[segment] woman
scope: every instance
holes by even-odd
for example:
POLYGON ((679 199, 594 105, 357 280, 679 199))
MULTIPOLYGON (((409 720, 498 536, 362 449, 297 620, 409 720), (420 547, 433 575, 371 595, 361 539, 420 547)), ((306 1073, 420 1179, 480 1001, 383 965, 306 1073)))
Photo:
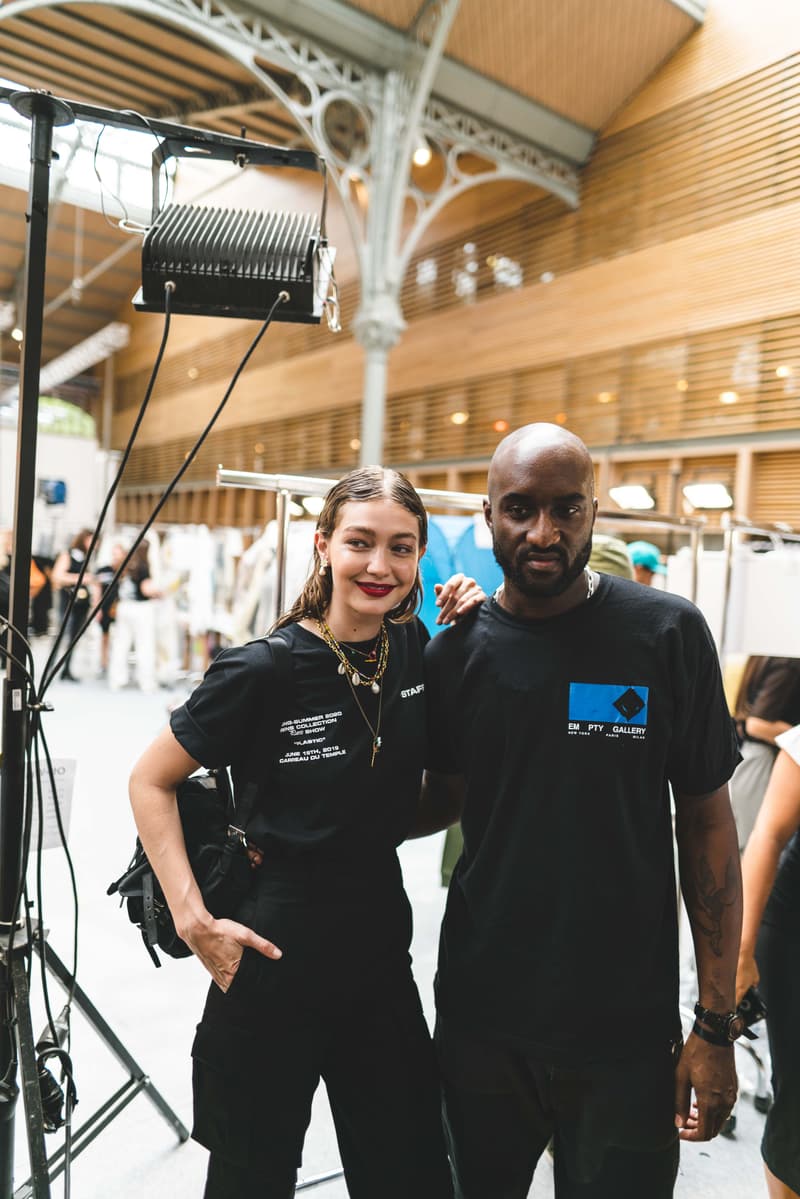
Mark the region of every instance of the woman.
POLYGON ((138 687, 144 692, 153 692, 156 688, 156 605, 152 602, 162 595, 151 577, 148 546, 144 541, 139 545, 115 588, 116 603, 108 673, 110 691, 120 690, 127 684, 129 656, 134 651, 138 687))
POLYGON ((751 986, 759 984, 767 1009, 766 1021, 772 1060, 774 1103, 768 1115, 761 1147, 770 1199, 800 1199, 800 1031, 797 1024, 800 1011, 800 801, 800 724, 777 737, 779 752, 762 805, 742 861, 744 900, 742 940, 737 975, 737 1002, 751 986))
POLYGON ((735 702, 734 711, 743 759, 733 775, 730 785, 731 799, 738 830, 740 850, 744 850, 753 827, 768 783, 777 752, 775 739, 800 721, 800 659, 752 656, 747 660, 735 702))
MULTIPOLYGON (((131 797, 141 838, 163 888, 179 933, 214 978, 194 1044, 195 1137, 211 1150, 205 1199, 288 1199, 293 1191, 313 1094, 321 1076, 326 1082, 349 1192, 353 1199, 447 1199, 453 1194, 440 1123, 438 1087, 430 1039, 410 970, 411 916, 395 851, 414 821, 426 735, 421 653, 427 634, 413 615, 420 597, 418 565, 427 541, 427 515, 411 484, 394 471, 373 467, 354 471, 330 490, 318 521, 311 574, 298 601, 277 625, 291 650, 292 681, 279 696, 269 690, 276 671, 265 640, 226 651, 216 659, 203 682, 136 766, 131 781, 131 797), (230 764, 237 789, 254 780, 261 788, 258 822, 247 833, 260 848, 253 892, 233 920, 214 920, 206 910, 187 863, 174 798, 175 785, 199 767, 230 764)), ((465 608, 468 580, 442 610, 445 620, 465 608)))
MULTIPOLYGON (((93 534, 92 529, 84 528, 75 537, 67 550, 58 555, 54 564, 52 574, 52 585, 60 590, 62 619, 65 613, 79 578, 93 534)), ((87 570, 75 595, 66 632, 67 645, 71 642, 81 629, 95 597, 95 584, 93 576, 87 570)), ((65 657, 60 678, 67 681, 76 682, 80 681, 71 671, 72 650, 65 657)))

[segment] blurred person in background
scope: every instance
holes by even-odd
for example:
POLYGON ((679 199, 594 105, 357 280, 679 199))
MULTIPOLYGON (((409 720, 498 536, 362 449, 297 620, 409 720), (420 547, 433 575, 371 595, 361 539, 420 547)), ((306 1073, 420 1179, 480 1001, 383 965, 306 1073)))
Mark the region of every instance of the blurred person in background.
POLYGON ((770 1199, 800 1199, 800 979, 800 761, 800 725, 777 735, 778 753, 766 792, 742 860, 743 886, 743 928, 737 976, 737 1003, 752 986, 758 985, 767 1009, 766 1021, 772 1064, 774 1102, 767 1116, 761 1148, 770 1199))
POLYGON ((110 629, 115 620, 118 594, 118 585, 112 585, 112 581, 127 552, 126 548, 120 541, 112 544, 109 563, 98 568, 95 576, 101 589, 101 607, 97 615, 101 627, 100 670, 101 677, 108 673, 110 642, 110 629))
POLYGON ((137 548, 117 584, 117 598, 109 665, 109 687, 113 692, 127 686, 129 670, 129 655, 134 652, 137 685, 144 692, 153 692, 156 688, 156 601, 161 594, 150 575, 148 545, 143 541, 137 548))
POLYGON ((654 585, 654 575, 666 575, 666 568, 661 561, 661 554, 657 546, 647 541, 638 540, 628 544, 627 549, 633 569, 633 576, 636 581, 648 586, 654 585))
POLYGON ((738 831, 740 850, 745 849, 766 790, 777 754, 776 737, 800 722, 800 659, 759 656, 751 656, 746 663, 734 705, 734 715, 743 759, 731 779, 731 798, 738 831))
POLYGON ((626 543, 620 539, 613 536, 602 534, 593 534, 592 548, 589 560, 589 567, 598 572, 630 579, 634 579, 634 571, 626 543))
MULTIPOLYGON (((67 550, 58 555, 53 566, 52 585, 59 591, 62 619, 74 594, 74 599, 62 647, 70 642, 80 631, 97 594, 93 575, 87 570, 84 574, 80 586, 76 588, 80 572, 84 564, 93 533, 90 528, 83 528, 75 537, 67 550)), ((60 675, 61 679, 73 682, 81 681, 71 671, 72 650, 65 657, 60 675)))

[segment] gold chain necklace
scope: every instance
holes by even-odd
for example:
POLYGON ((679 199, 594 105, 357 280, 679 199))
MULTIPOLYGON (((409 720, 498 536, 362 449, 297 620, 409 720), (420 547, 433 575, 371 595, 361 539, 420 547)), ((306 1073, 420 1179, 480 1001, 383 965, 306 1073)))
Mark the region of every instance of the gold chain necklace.
POLYGON ((339 661, 338 673, 346 676, 353 687, 362 685, 369 686, 374 695, 380 692, 380 683, 388 665, 389 649, 389 639, 385 624, 381 624, 376 652, 376 667, 372 676, 362 675, 347 657, 342 647, 324 620, 315 618, 322 638, 339 661))
POLYGON ((375 759, 382 746, 382 739, 380 735, 383 691, 379 684, 387 668, 389 652, 389 639, 385 626, 382 622, 377 653, 377 664, 375 674, 370 678, 363 679, 346 657, 339 643, 324 620, 316 618, 316 623, 325 642, 339 660, 338 673, 345 677, 362 718, 370 733, 372 739, 370 768, 374 767, 375 759), (372 692, 378 695, 378 709, 375 725, 371 722, 355 689, 360 685, 369 685, 372 692))

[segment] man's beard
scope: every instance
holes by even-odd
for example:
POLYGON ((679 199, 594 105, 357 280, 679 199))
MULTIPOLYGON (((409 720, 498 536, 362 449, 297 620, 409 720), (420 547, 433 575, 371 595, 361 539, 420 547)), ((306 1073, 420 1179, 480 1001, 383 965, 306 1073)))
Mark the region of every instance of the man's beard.
POLYGON ((556 596, 564 593, 583 572, 589 560, 592 547, 592 537, 590 536, 571 564, 566 565, 566 559, 559 547, 554 548, 564 568, 561 574, 552 580, 537 580, 524 572, 524 563, 527 557, 523 550, 513 558, 508 557, 501 551, 493 532, 493 551, 495 559, 503 572, 505 579, 516 587, 522 594, 531 599, 556 596))

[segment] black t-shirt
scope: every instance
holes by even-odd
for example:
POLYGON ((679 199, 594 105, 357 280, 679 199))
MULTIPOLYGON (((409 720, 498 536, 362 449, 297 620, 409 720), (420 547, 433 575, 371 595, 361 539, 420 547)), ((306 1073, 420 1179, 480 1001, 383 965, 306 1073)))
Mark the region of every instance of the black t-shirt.
POLYGON ((620 578, 604 576, 590 601, 560 616, 538 621, 518 621, 491 600, 475 616, 432 640, 426 651, 426 687, 430 728, 427 766, 432 770, 464 774, 468 784, 463 820, 464 850, 451 883, 440 948, 438 1000, 441 1013, 480 1035, 529 1048, 554 1061, 588 1061, 623 1055, 640 1043, 668 1039, 677 1029, 677 927, 673 847, 668 782, 686 794, 710 793, 728 780, 739 758, 734 732, 724 697, 715 647, 701 613, 688 602, 620 578))
MULTIPOLYGON (((390 655, 381 687, 381 748, 371 768, 372 735, 331 650, 317 637, 295 623, 280 631, 292 650, 290 678, 276 665, 266 640, 225 651, 216 658, 201 685, 171 717, 172 732, 189 754, 206 767, 230 765, 237 794, 249 781, 259 784, 257 811, 248 825, 248 837, 264 850, 264 864, 255 872, 256 886, 237 917, 277 944, 284 952, 278 968, 258 954, 245 953, 244 976, 257 988, 291 987, 293 995, 346 995, 358 991, 366 978, 380 972, 407 971, 412 924, 395 847, 407 836, 417 810, 426 735, 422 651, 428 634, 417 621, 388 627, 390 655)), ((379 699, 366 687, 357 690, 367 717, 375 728, 379 699)))
POLYGON ((234 783, 241 789, 248 780, 259 783, 261 791, 258 813, 249 828, 251 839, 290 854, 300 852, 344 856, 395 848, 406 836, 415 815, 424 756, 425 726, 422 650, 428 634, 416 620, 405 625, 387 624, 390 647, 380 698, 361 685, 356 694, 374 728, 381 705, 381 748, 370 768, 372 735, 345 678, 338 673, 336 657, 320 638, 295 623, 280 631, 292 653, 291 680, 283 695, 274 695, 275 667, 268 641, 261 640, 223 651, 212 663, 201 685, 171 717, 171 730, 185 750, 205 767, 231 766, 234 783))
POLYGON ((789 842, 782 855, 775 881, 766 906, 763 918, 764 923, 800 933, 800 832, 796 832, 789 842))

